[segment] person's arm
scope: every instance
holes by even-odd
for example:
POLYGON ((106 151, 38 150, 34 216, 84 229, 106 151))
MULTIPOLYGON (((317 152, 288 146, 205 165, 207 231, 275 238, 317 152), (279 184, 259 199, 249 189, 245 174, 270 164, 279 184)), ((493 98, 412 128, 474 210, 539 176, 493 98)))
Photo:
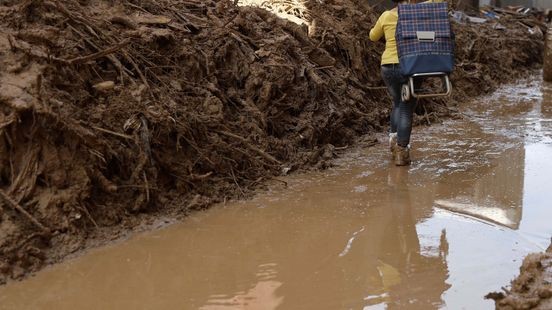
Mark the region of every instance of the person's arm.
POLYGON ((372 29, 370 31, 369 36, 370 40, 375 42, 379 40, 383 37, 384 33, 383 26, 382 18, 383 20, 383 13, 378 19, 376 23, 372 29))

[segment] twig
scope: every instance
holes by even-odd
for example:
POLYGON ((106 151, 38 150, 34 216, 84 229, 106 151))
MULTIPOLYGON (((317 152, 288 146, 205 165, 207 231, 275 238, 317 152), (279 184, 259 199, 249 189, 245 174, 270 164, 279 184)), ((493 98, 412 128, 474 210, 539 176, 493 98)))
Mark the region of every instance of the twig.
POLYGON ((14 112, 13 112, 6 117, 3 117, 1 122, 0 123, 0 130, 1 130, 13 123, 15 120, 16 122, 16 117, 14 112))
POLYGON ((214 173, 211 171, 209 172, 201 175, 197 175, 191 174, 190 177, 191 180, 195 181, 204 179, 212 175, 214 173))
POLYGON ((146 202, 149 202, 150 200, 150 194, 149 185, 146 173, 147 172, 143 171, 144 182, 146 193, 146 202))
POLYGON ((142 140, 143 145, 145 153, 147 155, 151 165, 155 165, 151 149, 150 133, 149 131, 147 119, 142 115, 143 116, 140 116, 141 125, 140 130, 140 137, 142 140))
POLYGON ((139 6, 134 4, 127 1, 124 3, 126 4, 141 11, 146 13, 151 14, 150 12, 139 6))
POLYGON ((363 85, 358 81, 352 78, 348 78, 347 80, 356 87, 365 90, 383 90, 387 89, 387 87, 381 86, 382 87, 367 86, 363 85))
POLYGON ((426 107, 425 108, 425 104, 422 104, 422 105, 424 109, 425 115, 428 125, 431 125, 431 122, 430 122, 426 107))
POLYGON ((99 228, 99 226, 92 216, 91 215, 88 210, 86 206, 82 206, 80 209, 84 212, 87 217, 93 224, 96 228, 99 228))
POLYGON ((185 136, 181 136, 181 138, 185 140, 188 144, 189 145, 202 157, 210 164, 213 166, 216 166, 216 164, 206 156, 203 153, 199 147, 189 139, 185 136))
POLYGON ((109 55, 121 49, 130 43, 130 39, 126 39, 121 42, 113 46, 101 51, 85 56, 77 57, 67 61, 70 64, 76 64, 85 63, 89 61, 109 55))
POLYGON ((146 78, 136 63, 127 53, 123 53, 124 58, 131 64, 138 74, 140 78, 144 84, 147 88, 150 88, 149 84, 146 78))
POLYGON ((286 188, 288 185, 288 183, 287 182, 274 177, 271 177, 268 179, 283 183, 286 188))
MULTIPOLYGON (((113 55, 108 55, 107 58, 111 61, 115 68, 119 71, 121 82, 122 84, 124 80, 123 76, 124 78, 125 74, 133 84, 135 82, 134 81, 131 77, 125 70, 126 70, 117 58, 113 55)), ((95 44, 81 32, 73 27, 74 26, 69 25, 68 27, 82 38, 85 42, 98 51, 100 50, 96 44, 95 44)))
POLYGON ((250 150, 254 151, 266 159, 273 162, 278 163, 276 164, 281 164, 281 162, 277 160, 277 159, 258 148, 250 144, 249 141, 242 137, 232 133, 224 131, 216 131, 219 133, 226 136, 239 140, 247 146, 250 150))
POLYGON ((114 16, 109 19, 110 22, 113 23, 122 25, 134 30, 136 30, 138 27, 131 19, 123 16, 114 16))
POLYGON ((44 235, 43 233, 38 233, 38 232, 36 233, 32 233, 31 235, 24 239, 19 243, 18 243, 17 247, 20 248, 22 247, 28 243, 32 240, 36 238, 40 238, 45 236, 44 235))
POLYGON ((100 127, 94 126, 92 126, 92 128, 102 132, 110 134, 116 136, 126 139, 130 140, 134 140, 135 139, 131 136, 123 134, 113 131, 105 129, 100 127))
MULTIPOLYGON (((140 188, 138 189, 147 188, 143 185, 118 185, 118 188, 140 188)), ((147 187, 151 190, 154 190, 159 191, 159 188, 155 187, 149 187, 149 186, 147 187)))
POLYGON ((51 230, 45 226, 43 225, 35 218, 24 209, 15 201, 10 197, 7 194, 4 190, 0 189, 0 195, 7 203, 9 205, 14 209, 21 213, 22 214, 30 221, 44 232, 50 235, 51 231, 51 230))
POLYGON ((231 172, 233 179, 234 182, 238 188, 242 195, 242 197, 245 197, 245 193, 244 192, 240 186, 237 181, 234 173, 232 167, 230 167, 231 172))

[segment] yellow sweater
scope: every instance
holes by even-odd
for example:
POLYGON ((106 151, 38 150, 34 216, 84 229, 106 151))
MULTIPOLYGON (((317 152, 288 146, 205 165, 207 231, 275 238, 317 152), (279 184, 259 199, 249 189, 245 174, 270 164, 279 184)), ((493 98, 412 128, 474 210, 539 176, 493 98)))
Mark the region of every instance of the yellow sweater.
POLYGON ((380 40, 384 35, 386 43, 385 50, 382 55, 381 64, 395 64, 399 63, 396 43, 395 36, 396 27, 398 19, 398 12, 397 7, 393 9, 385 12, 380 16, 375 25, 370 31, 369 35, 370 39, 374 42, 380 40))
MULTIPOLYGON (((395 37, 396 26, 398 19, 398 8, 393 8, 393 9, 386 11, 380 16, 375 25, 370 31, 369 35, 370 39, 374 42, 380 40, 384 35, 386 43, 385 50, 382 55, 381 64, 395 64, 399 63, 398 56, 397 47, 395 37)), ((424 2, 442 2, 445 0, 430 0, 424 2)))

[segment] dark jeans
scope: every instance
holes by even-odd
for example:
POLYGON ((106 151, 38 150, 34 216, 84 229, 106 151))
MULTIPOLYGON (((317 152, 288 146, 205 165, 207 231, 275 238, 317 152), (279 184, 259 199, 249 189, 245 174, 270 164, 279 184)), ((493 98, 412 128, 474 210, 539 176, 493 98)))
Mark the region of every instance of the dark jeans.
POLYGON ((397 141, 400 146, 405 146, 409 145, 412 128, 412 117, 416 102, 416 100, 412 99, 406 102, 402 101, 401 96, 401 86, 407 82, 407 78, 400 73, 399 64, 394 64, 390 65, 382 65, 381 70, 382 77, 392 98, 393 105, 390 120, 390 133, 397 133, 397 141))

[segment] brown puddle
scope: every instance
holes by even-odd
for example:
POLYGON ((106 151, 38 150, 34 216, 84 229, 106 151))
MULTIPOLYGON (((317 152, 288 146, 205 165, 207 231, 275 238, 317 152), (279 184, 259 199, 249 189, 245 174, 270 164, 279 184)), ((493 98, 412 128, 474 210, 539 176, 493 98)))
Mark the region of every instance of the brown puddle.
POLYGON ((189 217, 182 223, 157 231, 137 236, 126 242, 95 250, 81 257, 47 269, 27 280, 0 287, 0 309, 383 309, 387 308, 426 309, 493 309, 495 304, 482 298, 486 293, 505 285, 516 275, 522 259, 529 252, 540 251, 548 246, 552 232, 552 192, 548 183, 552 172, 552 86, 544 87, 537 82, 526 85, 506 88, 481 103, 463 107, 470 120, 450 121, 428 128, 415 128, 414 137, 413 165, 407 169, 390 166, 387 145, 352 152, 337 161, 338 166, 327 171, 284 178, 289 187, 275 184, 269 192, 260 194, 253 200, 221 206, 189 217))

